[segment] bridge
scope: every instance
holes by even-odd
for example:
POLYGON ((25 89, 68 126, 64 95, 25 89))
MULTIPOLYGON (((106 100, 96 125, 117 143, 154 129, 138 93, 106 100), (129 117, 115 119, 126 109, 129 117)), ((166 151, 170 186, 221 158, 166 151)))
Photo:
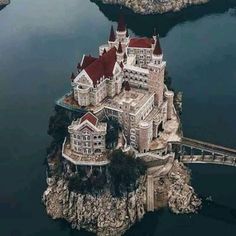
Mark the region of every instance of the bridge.
POLYGON ((171 142, 173 150, 175 150, 177 158, 184 163, 201 163, 218 164, 222 165, 235 166, 236 168, 236 150, 234 149, 221 146, 197 140, 184 137, 182 137, 181 141, 177 142, 171 142))

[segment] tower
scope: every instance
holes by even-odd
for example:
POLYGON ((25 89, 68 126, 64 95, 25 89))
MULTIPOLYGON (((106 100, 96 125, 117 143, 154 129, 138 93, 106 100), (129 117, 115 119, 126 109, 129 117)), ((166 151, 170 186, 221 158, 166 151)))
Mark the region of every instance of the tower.
POLYGON ((166 91, 165 94, 166 100, 167 98, 167 120, 171 120, 172 118, 173 108, 174 92, 172 91, 166 91))
POLYGON ((119 18, 117 29, 116 34, 118 41, 118 42, 125 43, 126 37, 126 27, 124 17, 122 13, 119 18))
POLYGON ((123 63, 124 55, 124 54, 121 43, 120 41, 118 47, 116 54, 117 58, 117 62, 120 64, 122 61, 123 63))
POLYGON ((114 45, 115 47, 116 36, 115 35, 113 26, 111 26, 109 38, 108 43, 108 44, 111 49, 114 45))
POLYGON ((164 81, 164 75, 166 64, 166 63, 167 62, 163 61, 163 57, 162 50, 160 44, 159 39, 157 36, 155 47, 153 51, 152 58, 151 62, 148 65, 149 73, 148 86, 148 90, 153 93, 155 93, 155 102, 154 100, 155 105, 160 106, 163 102, 164 81))

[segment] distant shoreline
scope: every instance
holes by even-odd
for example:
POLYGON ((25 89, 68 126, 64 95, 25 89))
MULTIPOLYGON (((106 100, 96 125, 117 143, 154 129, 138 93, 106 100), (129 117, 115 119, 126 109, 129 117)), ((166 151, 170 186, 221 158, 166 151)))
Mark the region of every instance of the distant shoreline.
POLYGON ((129 0, 131 1, 125 0, 95 0, 101 2, 105 4, 109 4, 118 5, 126 7, 130 9, 135 13, 142 14, 142 15, 155 14, 161 14, 169 12, 177 12, 189 6, 205 4, 211 0, 161 0, 153 2, 152 0, 152 2, 148 0, 129 0))
POLYGON ((10 4, 10 0, 0 0, 0 10, 4 8, 5 7, 10 4))

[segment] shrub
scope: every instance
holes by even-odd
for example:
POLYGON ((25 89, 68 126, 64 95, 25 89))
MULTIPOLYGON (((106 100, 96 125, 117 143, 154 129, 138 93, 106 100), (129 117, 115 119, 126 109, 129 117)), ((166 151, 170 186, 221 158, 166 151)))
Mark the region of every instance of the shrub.
POLYGON ((146 170, 146 167, 145 162, 138 158, 136 158, 131 154, 127 154, 123 152, 119 149, 112 152, 110 156, 111 161, 109 166, 109 170, 111 177, 111 181, 115 191, 116 196, 117 195, 121 194, 123 188, 124 189, 130 191, 131 191, 136 188, 136 182, 140 176, 145 174, 146 170))

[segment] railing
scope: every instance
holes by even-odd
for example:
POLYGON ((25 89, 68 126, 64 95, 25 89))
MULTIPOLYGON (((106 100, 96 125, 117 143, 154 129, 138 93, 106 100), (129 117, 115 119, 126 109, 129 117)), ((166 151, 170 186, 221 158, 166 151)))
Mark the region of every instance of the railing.
POLYGON ((180 160, 181 161, 185 163, 205 163, 218 164, 225 165, 236 166, 236 150, 234 149, 221 146, 198 140, 182 137, 181 141, 177 142, 172 142, 171 144, 177 145, 179 148, 179 156, 178 156, 180 160), (196 154, 198 155, 194 154, 194 150, 200 151, 202 155, 196 154), (190 148, 190 154, 187 154, 186 150, 184 149, 189 148, 190 148))
POLYGON ((236 157, 236 150, 231 148, 224 147, 219 145, 212 144, 210 143, 197 140, 184 137, 182 137, 180 142, 172 142, 172 144, 175 144, 184 147, 188 147, 192 149, 197 149, 203 151, 220 155, 236 157))

